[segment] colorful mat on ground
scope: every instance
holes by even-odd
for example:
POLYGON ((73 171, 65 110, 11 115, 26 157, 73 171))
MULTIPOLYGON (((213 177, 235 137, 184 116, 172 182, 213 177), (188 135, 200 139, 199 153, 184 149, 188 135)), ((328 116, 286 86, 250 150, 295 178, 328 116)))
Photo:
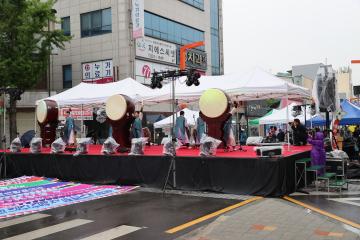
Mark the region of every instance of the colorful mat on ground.
POLYGON ((110 186, 106 185, 99 186, 95 185, 67 182, 62 182, 57 179, 31 176, 24 176, 18 178, 2 181, 0 181, 0 219, 10 217, 32 213, 54 208, 92 200, 125 193, 134 190, 137 186, 110 186))

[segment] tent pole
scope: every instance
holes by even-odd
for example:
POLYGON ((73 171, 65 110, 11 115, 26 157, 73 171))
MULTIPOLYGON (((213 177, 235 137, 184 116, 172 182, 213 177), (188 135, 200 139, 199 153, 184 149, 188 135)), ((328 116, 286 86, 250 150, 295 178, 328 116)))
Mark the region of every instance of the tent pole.
POLYGON ((288 84, 285 85, 287 85, 286 100, 286 106, 287 104, 286 109, 287 125, 286 124, 287 128, 287 139, 288 151, 290 151, 290 139, 289 126, 288 122, 289 124, 289 106, 288 102, 289 104, 288 88, 288 84))
POLYGON ((81 104, 81 138, 83 138, 84 128, 83 112, 83 104, 81 104))

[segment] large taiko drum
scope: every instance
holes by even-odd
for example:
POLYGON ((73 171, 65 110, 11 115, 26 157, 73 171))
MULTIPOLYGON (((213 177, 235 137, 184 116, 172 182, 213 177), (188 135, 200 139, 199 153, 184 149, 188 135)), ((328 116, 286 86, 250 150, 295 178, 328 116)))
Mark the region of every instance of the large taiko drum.
POLYGON ((125 95, 120 94, 109 97, 106 102, 106 112, 108 120, 112 127, 112 131, 113 137, 116 141, 122 147, 131 148, 130 130, 131 126, 134 120, 133 114, 135 111, 135 106, 132 99, 125 95))
MULTIPOLYGON (((209 89, 204 92, 200 98, 199 103, 200 115, 202 119, 206 122, 208 135, 214 138, 223 140, 224 130, 223 130, 225 122, 231 117, 230 110, 230 98, 226 94, 226 93, 219 89, 209 89)), ((220 147, 224 146, 223 142, 220 147)))
POLYGON ((40 135, 42 139, 43 143, 43 146, 50 146, 52 142, 54 142, 56 138, 56 129, 58 125, 58 115, 59 111, 58 106, 56 102, 51 100, 41 100, 36 107, 36 116, 38 123, 40 127, 40 135))

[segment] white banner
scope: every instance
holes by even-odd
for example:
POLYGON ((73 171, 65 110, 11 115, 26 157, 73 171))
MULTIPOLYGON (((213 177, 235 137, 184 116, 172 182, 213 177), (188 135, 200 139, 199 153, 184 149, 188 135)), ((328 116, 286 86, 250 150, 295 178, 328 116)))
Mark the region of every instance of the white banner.
POLYGON ((97 83, 112 82, 113 80, 113 64, 112 60, 103 60, 105 61, 101 61, 86 63, 82 64, 82 80, 85 82, 99 82, 97 83))
POLYGON ((175 64, 177 63, 176 45, 170 43, 155 39, 147 37, 145 37, 136 40, 136 55, 140 57, 146 58, 159 61, 175 64))
POLYGON ((144 37, 144 0, 132 0, 132 13, 133 33, 133 38, 135 39, 144 37))
POLYGON ((149 62, 144 61, 140 60, 136 60, 136 80, 141 83, 146 84, 150 84, 151 80, 152 73, 155 71, 158 72, 160 71, 175 70, 177 69, 177 67, 160 64, 149 62))

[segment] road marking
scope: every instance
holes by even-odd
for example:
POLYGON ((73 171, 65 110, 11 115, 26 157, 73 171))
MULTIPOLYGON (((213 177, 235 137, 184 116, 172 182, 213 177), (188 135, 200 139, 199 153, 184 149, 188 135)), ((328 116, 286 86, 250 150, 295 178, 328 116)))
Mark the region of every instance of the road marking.
POLYGON ((360 236, 360 230, 351 226, 347 225, 348 224, 343 224, 344 229, 345 229, 354 233, 360 236))
POLYGON ((207 220, 220 215, 227 212, 245 205, 258 200, 263 199, 262 197, 254 197, 249 199, 248 199, 241 202, 225 208, 212 213, 199 218, 186 223, 170 229, 165 232, 171 234, 172 234, 192 226, 196 224, 200 223, 207 220))
POLYGON ((349 204, 357 206, 360 206, 360 202, 353 202, 356 201, 360 201, 360 198, 328 198, 326 199, 342 203, 349 204))
POLYGON ((291 202, 318 213, 336 220, 356 228, 360 229, 360 224, 353 222, 347 219, 343 218, 331 213, 324 211, 320 209, 304 203, 300 201, 294 199, 287 196, 284 196, 283 199, 284 199, 291 202))
POLYGON ((85 238, 80 239, 83 240, 99 240, 97 239, 106 240, 111 240, 128 234, 139 230, 143 228, 125 225, 122 225, 122 226, 117 227, 98 233, 85 238))
POLYGON ((90 220, 80 219, 76 219, 69 221, 65 222, 51 226, 29 232, 4 239, 5 240, 30 240, 43 237, 59 232, 73 228, 89 223, 94 222, 90 220))
POLYGON ((20 217, 5 221, 0 222, 0 229, 3 228, 15 225, 22 223, 28 222, 44 218, 51 216, 47 214, 33 214, 24 217, 20 217))

